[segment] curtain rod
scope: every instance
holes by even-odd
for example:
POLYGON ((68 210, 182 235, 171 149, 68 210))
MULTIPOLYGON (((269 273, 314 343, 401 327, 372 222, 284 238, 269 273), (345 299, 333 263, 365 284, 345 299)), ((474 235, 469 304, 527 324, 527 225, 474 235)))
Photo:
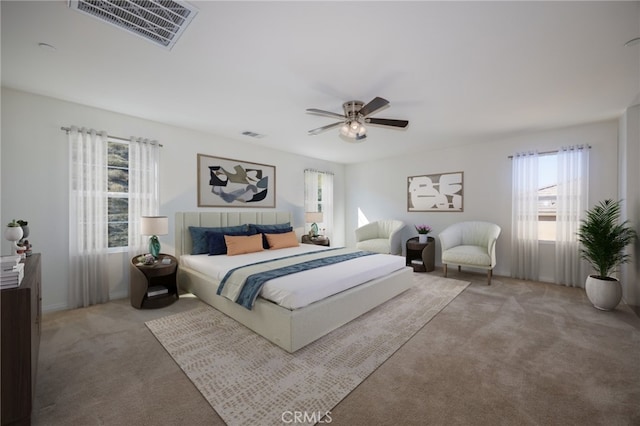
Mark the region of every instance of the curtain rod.
MULTIPOLYGON (((550 151, 546 151, 538 152, 539 155, 545 155, 558 153, 561 150, 552 150, 550 151)), ((591 149, 591 145, 587 145, 583 147, 579 147, 578 149, 582 149, 586 148, 587 149, 591 149)), ((507 157, 509 158, 507 159, 511 159, 515 156, 511 155, 507 157)))
MULTIPOLYGON (((130 137, 129 139, 121 137, 109 135, 108 136, 107 134, 108 138, 118 140, 129 142, 130 142, 130 137)), ((61 127, 61 130, 65 131, 68 134, 71 129, 68 127, 63 127, 65 126, 61 127)), ((163 145, 159 143, 159 147, 163 147, 163 145)))
POLYGON ((306 171, 319 173, 321 174, 325 174, 334 175, 334 173, 333 172, 325 171, 315 170, 317 169, 306 168, 308 169, 304 169, 305 173, 306 171))

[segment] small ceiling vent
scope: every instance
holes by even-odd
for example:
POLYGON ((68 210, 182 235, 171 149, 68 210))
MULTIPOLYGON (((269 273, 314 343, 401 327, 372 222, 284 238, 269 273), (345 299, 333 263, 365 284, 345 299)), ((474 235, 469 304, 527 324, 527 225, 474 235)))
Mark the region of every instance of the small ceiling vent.
POLYGON ((163 47, 171 49, 185 29, 199 11, 184 1, 174 0, 68 0, 69 7, 132 33, 163 47))
POLYGON ((263 138, 265 135, 250 131, 243 131, 242 134, 243 135, 254 138, 263 138))

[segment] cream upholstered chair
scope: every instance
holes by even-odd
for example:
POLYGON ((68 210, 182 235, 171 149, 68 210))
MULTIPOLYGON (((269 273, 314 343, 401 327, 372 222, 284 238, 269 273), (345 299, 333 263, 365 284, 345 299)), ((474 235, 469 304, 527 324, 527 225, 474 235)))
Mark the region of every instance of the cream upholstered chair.
POLYGON ((397 220, 379 220, 360 227, 355 230, 356 242, 356 247, 361 250, 370 251, 379 253, 402 254, 401 231, 405 226, 404 222, 397 220))
POLYGON ((441 243, 442 261, 445 278, 447 275, 447 265, 450 264, 458 265, 458 271, 463 266, 478 268, 487 270, 488 285, 491 285, 492 270, 496 264, 495 244, 502 229, 497 225, 492 223, 479 221, 469 221, 451 225, 439 234, 439 238, 441 243))

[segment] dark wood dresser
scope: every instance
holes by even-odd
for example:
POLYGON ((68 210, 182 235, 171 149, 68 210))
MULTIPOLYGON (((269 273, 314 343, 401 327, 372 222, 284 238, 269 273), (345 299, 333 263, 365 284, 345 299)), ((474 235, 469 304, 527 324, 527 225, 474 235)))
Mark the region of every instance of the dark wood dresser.
POLYGON ((35 394, 35 386, 41 330, 41 259, 40 254, 36 253, 23 260, 25 264, 24 277, 19 287, 0 290, 1 342, 1 390, 1 412, 0 419, 2 425, 30 425, 33 398, 35 394))

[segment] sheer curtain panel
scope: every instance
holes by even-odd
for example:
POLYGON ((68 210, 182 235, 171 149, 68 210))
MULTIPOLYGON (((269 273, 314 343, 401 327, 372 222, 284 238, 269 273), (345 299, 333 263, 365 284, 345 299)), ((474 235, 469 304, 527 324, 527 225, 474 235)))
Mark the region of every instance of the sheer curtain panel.
POLYGON ((556 283, 574 287, 583 287, 588 273, 587 268, 579 253, 579 245, 576 234, 586 211, 588 207, 588 180, 589 152, 588 147, 580 146, 561 148, 557 155, 557 197, 555 263, 555 279, 556 283))
POLYGON ((72 126, 68 133, 70 160, 69 250, 69 279, 68 308, 84 307, 109 301, 109 287, 107 269, 108 230, 107 217, 108 204, 107 199, 107 133, 93 130, 82 129, 72 126))
POLYGON ((131 137, 129 144, 129 199, 128 203, 129 215, 128 237, 130 256, 148 252, 148 236, 141 235, 141 216, 157 216, 159 211, 159 175, 158 171, 160 146, 157 141, 153 140, 131 137))
POLYGON ((516 154, 512 159, 512 224, 511 259, 511 276, 520 279, 538 280, 539 274, 538 221, 538 154, 534 153, 516 154))
POLYGON ((319 226, 326 229, 326 236, 331 238, 333 226, 333 187, 334 175, 328 172, 324 172, 308 169, 304 171, 305 193, 305 212, 323 212, 323 221, 319 226))

